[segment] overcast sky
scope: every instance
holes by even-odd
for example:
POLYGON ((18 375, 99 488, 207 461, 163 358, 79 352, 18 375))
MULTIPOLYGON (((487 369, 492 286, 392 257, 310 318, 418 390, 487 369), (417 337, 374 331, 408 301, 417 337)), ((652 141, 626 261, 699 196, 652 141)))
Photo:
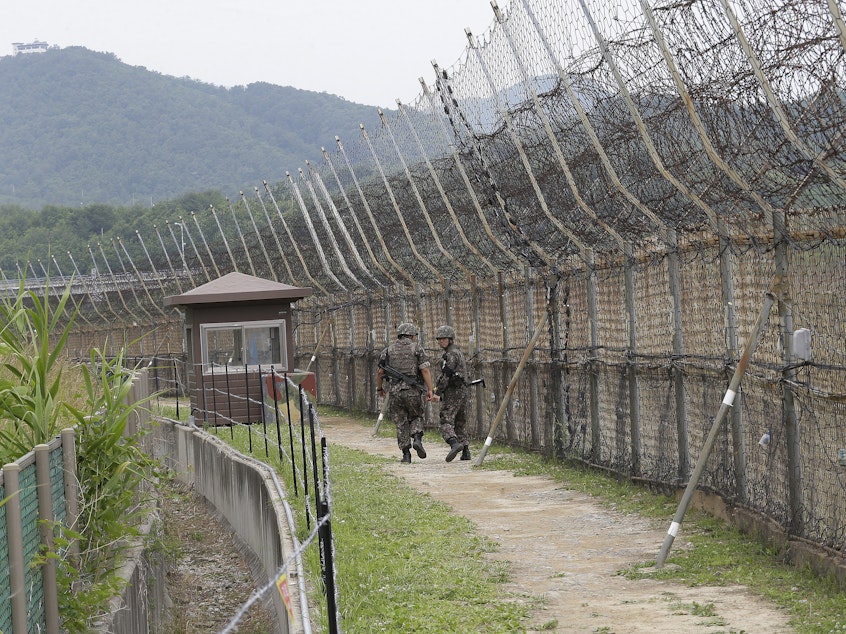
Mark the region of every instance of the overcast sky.
MULTIPOLYGON (((494 17, 488 0, 227 0, 3 0, 0 15, 0 55, 12 54, 12 43, 38 40, 63 47, 77 45, 96 51, 114 53, 122 62, 166 74, 229 87, 259 81, 334 94, 358 103, 393 108, 397 98, 408 104, 420 94, 419 76, 433 83, 432 59, 446 69, 463 58, 466 45, 465 26, 479 37, 493 25, 494 17)), ((504 10, 509 1, 499 0, 504 10)))

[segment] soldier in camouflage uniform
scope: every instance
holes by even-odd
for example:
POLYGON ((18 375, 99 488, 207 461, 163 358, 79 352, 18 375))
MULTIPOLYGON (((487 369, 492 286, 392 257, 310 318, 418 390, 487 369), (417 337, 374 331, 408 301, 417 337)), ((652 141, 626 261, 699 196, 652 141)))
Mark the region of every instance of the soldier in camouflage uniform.
POLYGON ((401 323, 397 329, 397 340, 381 352, 376 378, 377 388, 380 397, 387 397, 383 382, 388 381, 389 407, 389 413, 397 429, 397 444, 403 455, 402 462, 411 463, 411 449, 414 448, 419 458, 426 458, 426 453, 422 443, 425 407, 423 390, 425 390, 425 400, 432 400, 434 393, 428 356, 423 348, 417 341, 417 329, 412 323, 401 323), (417 385, 398 379, 391 378, 384 369, 385 364, 410 378, 417 385))
POLYGON ((450 462, 461 452, 461 460, 471 459, 465 428, 469 396, 469 390, 466 384, 467 371, 464 355, 454 342, 456 332, 451 326, 445 325, 437 328, 436 335, 439 346, 444 350, 442 358, 441 372, 436 385, 436 392, 441 402, 439 422, 439 426, 443 439, 451 446, 445 461, 450 462))

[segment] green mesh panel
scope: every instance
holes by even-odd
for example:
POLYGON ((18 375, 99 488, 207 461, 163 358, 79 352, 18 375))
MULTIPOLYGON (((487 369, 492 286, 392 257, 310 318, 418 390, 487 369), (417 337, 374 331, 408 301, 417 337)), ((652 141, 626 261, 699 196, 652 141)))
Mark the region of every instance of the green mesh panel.
POLYGON ((50 475, 52 503, 52 511, 55 521, 60 522, 64 521, 66 516, 66 507, 64 495, 64 481, 63 448, 60 446, 50 452, 50 475))
POLYGON ((28 632, 45 631, 45 619, 43 599, 42 572, 40 567, 32 565, 39 551, 40 539, 38 523, 38 501, 36 493, 36 471, 34 463, 20 471, 22 531, 23 537, 25 580, 25 587, 27 595, 27 610, 28 632))

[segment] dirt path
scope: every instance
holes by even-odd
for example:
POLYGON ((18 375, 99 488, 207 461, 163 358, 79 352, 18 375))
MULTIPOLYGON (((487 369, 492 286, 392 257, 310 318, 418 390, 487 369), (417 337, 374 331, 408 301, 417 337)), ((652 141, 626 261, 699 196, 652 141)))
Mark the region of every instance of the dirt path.
MULTIPOLYGON (((667 530, 647 521, 602 508, 585 495, 568 490, 550 479, 530 476, 514 477, 510 472, 473 470, 471 461, 444 462, 448 447, 430 430, 423 439, 429 456, 422 461, 413 453, 412 465, 400 464, 395 439, 371 437, 371 429, 357 421, 332 417, 320 421, 328 442, 398 459, 389 469, 417 489, 445 503, 476 524, 480 533, 496 541, 501 548, 490 556, 511 561, 513 577, 506 590, 536 607, 531 614, 535 631, 546 625, 545 631, 599 633, 680 632, 766 633, 775 634, 792 632, 786 615, 752 595, 744 587, 702 587, 692 588, 658 580, 628 580, 616 573, 638 562, 654 561, 667 530)), ((681 535, 673 548, 683 547, 681 535)))

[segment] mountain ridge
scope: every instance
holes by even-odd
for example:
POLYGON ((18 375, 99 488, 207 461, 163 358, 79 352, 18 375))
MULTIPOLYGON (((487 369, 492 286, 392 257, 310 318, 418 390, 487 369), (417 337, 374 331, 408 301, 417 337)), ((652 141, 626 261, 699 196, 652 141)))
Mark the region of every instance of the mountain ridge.
POLYGON ((308 161, 321 159, 321 146, 330 146, 337 135, 343 140, 360 134, 359 123, 376 128, 379 124, 377 107, 352 103, 339 96, 259 82, 227 89, 188 78, 173 77, 121 62, 114 54, 95 52, 82 47, 66 47, 41 53, 0 57, 0 185, 0 203, 35 208, 45 205, 83 205, 93 203, 131 205, 137 200, 162 200, 197 191, 217 190, 229 196, 267 181, 276 183, 308 161))

